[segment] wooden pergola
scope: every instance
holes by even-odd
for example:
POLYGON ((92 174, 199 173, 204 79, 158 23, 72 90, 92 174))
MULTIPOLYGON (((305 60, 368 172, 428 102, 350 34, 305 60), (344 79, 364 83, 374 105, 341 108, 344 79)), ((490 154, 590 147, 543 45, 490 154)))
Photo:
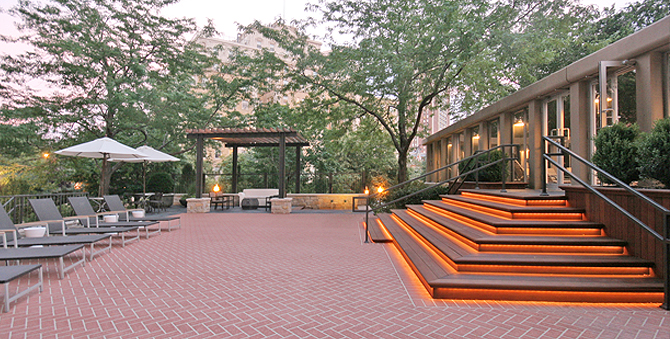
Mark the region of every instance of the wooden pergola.
POLYGON ((295 147, 296 153, 296 164, 295 168, 296 186, 296 193, 299 193, 300 187, 300 176, 301 168, 300 164, 301 148, 309 145, 306 139, 297 132, 291 129, 281 129, 273 128, 269 129, 233 128, 220 128, 216 129, 207 129, 187 130, 187 138, 196 139, 196 146, 197 150, 196 161, 196 198, 201 198, 204 184, 203 179, 203 166, 204 148, 203 150, 204 139, 211 139, 223 142, 225 147, 233 147, 232 182, 232 188, 233 192, 237 192, 237 177, 238 147, 248 148, 253 147, 279 147, 279 194, 282 198, 286 197, 286 189, 284 180, 285 174, 285 155, 286 147, 295 147))

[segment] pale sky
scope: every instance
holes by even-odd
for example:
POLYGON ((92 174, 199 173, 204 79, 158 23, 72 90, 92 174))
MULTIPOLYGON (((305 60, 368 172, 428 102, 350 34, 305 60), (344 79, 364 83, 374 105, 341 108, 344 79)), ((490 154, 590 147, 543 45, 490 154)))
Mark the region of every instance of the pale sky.
MULTIPOLYGON (((232 38, 236 36, 236 22, 245 25, 250 24, 256 19, 266 24, 274 22, 278 18, 285 18, 287 22, 297 19, 303 19, 316 14, 303 11, 307 3, 317 3, 318 0, 240 0, 236 1, 226 0, 182 0, 178 3, 163 10, 163 14, 168 17, 182 17, 195 18, 199 27, 203 27, 208 18, 213 19, 217 30, 222 33, 224 38, 232 38)), ((615 5, 619 9, 632 1, 628 0, 581 0, 582 3, 595 4, 601 7, 615 5)), ((0 31, 4 34, 15 32, 13 18, 4 13, 0 13, 0 31)), ((18 0, 0 0, 0 11, 5 11, 16 4, 18 0)), ((313 34, 316 32, 307 32, 313 34)))

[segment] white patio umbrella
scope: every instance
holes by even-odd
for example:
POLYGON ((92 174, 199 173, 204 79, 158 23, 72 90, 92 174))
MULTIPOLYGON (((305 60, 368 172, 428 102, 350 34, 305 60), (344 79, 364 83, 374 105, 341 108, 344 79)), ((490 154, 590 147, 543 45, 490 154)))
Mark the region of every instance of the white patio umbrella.
POLYGON ((73 146, 54 152, 55 153, 60 155, 84 157, 90 158, 117 159, 140 159, 148 157, 144 153, 133 148, 125 145, 113 139, 107 137, 103 137, 92 141, 73 146))
POLYGON ((143 162, 143 194, 146 194, 146 164, 149 162, 171 162, 180 161, 180 159, 165 153, 157 150, 149 146, 145 145, 137 148, 137 150, 146 155, 146 157, 140 158, 111 158, 110 161, 119 162, 134 162, 132 163, 143 162))
POLYGON ((92 158, 102 158, 100 185, 99 193, 101 196, 104 194, 103 190, 105 186, 104 184, 106 179, 107 163, 110 158, 121 159, 135 159, 146 158, 147 156, 141 152, 131 147, 125 145, 117 141, 107 137, 103 137, 92 141, 73 146, 54 152, 55 153, 61 155, 92 158))

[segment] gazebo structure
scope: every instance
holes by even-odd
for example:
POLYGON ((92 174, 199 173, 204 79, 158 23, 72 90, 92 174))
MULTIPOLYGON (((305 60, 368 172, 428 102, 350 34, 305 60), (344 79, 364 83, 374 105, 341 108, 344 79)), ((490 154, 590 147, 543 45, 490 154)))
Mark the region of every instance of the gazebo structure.
POLYGON ((291 129, 284 129, 272 128, 268 129, 234 128, 220 128, 216 129, 207 129, 187 130, 187 138, 196 139, 196 146, 197 150, 196 161, 196 198, 201 198, 204 184, 203 179, 203 175, 204 139, 211 139, 223 142, 226 147, 233 147, 232 182, 232 188, 233 192, 237 192, 237 176, 238 148, 243 147, 247 148, 252 147, 279 147, 279 194, 281 198, 286 197, 285 176, 285 153, 286 147, 295 147, 296 155, 296 164, 295 168, 296 180, 296 193, 299 193, 300 187, 300 165, 301 147, 310 145, 306 139, 297 132, 291 129))

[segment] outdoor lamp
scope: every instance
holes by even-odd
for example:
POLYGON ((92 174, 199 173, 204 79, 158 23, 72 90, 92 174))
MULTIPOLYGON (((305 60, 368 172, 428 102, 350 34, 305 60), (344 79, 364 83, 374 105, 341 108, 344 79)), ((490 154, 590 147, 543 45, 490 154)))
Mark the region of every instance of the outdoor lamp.
POLYGON ((377 189, 378 194, 379 193, 382 193, 384 190, 383 186, 379 186, 377 189))
POLYGON ((517 127, 523 127, 524 125, 524 123, 522 119, 518 119, 516 123, 512 126, 517 127))
POLYGON ((212 189, 212 191, 216 193, 220 192, 221 189, 219 185, 218 186, 218 182, 212 189))
POLYGON ((42 156, 44 159, 48 159, 50 155, 50 153, 46 152, 45 151, 42 155, 42 156))
POLYGON ((369 195, 370 191, 368 187, 366 185, 364 192, 365 195, 369 195))

